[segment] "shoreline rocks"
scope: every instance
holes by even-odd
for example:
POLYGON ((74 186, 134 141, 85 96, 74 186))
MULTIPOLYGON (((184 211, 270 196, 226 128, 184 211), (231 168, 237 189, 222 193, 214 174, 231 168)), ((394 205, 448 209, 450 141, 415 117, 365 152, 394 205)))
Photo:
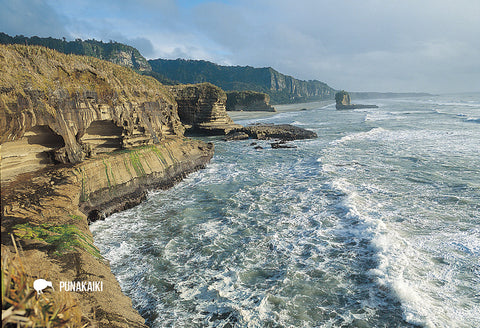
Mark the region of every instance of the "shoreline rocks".
POLYGON ((225 138, 226 141, 239 140, 240 135, 242 139, 246 139, 246 135, 250 138, 262 140, 273 139, 278 139, 286 141, 317 138, 317 134, 315 132, 305 129, 288 124, 281 124, 277 125, 273 124, 258 124, 244 127, 235 130, 227 134, 225 138))
MULTIPOLYGON (((62 302, 59 285, 60 281, 102 281, 103 292, 70 293, 75 303, 68 305, 81 311, 82 324, 101 328, 120 327, 137 327, 146 328, 145 321, 133 307, 130 298, 124 295, 108 264, 94 244, 88 223, 136 205, 145 199, 147 190, 170 187, 190 173, 204 167, 213 156, 214 145, 184 137, 184 127, 178 115, 176 98, 169 90, 153 78, 142 76, 127 68, 94 58, 62 54, 46 48, 35 46, 0 46, 0 84, 0 140, 2 155, 1 203, 2 213, 1 230, 2 252, 18 253, 30 278, 52 281, 55 291, 48 292, 52 300, 62 302)), ((212 104, 205 100, 203 110, 207 110, 212 104)))
POLYGON ((213 146, 199 141, 174 137, 167 140, 163 144, 136 148, 127 151, 104 154, 73 166, 67 165, 24 174, 13 181, 2 185, 2 249, 15 253, 10 234, 15 237, 17 246, 22 250, 20 255, 29 275, 34 278, 40 278, 52 281, 55 291, 51 293, 53 299, 61 281, 102 281, 103 292, 92 292, 70 293, 82 313, 82 324, 93 324, 99 328, 122 327, 126 328, 135 327, 146 328, 144 320, 132 306, 130 298, 123 294, 118 282, 112 273, 107 261, 103 259, 93 243, 93 238, 88 226, 90 222, 136 205, 145 198, 147 190, 159 188, 167 188, 178 182, 187 174, 205 166, 213 155, 213 146), (62 236, 64 230, 69 233, 68 238, 62 236), (55 242, 47 236, 58 236, 55 242))

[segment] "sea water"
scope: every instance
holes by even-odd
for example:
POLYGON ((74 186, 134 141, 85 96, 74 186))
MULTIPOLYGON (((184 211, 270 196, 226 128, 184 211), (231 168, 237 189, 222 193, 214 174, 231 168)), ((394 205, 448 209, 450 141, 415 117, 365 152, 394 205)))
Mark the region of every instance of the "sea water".
POLYGON ((271 149, 268 141, 255 141, 264 149, 254 149, 253 140, 225 142, 218 138, 205 138, 215 143, 215 155, 206 169, 196 172, 171 189, 151 193, 147 201, 134 208, 111 216, 91 225, 96 243, 111 266, 125 293, 132 298, 134 306, 152 327, 480 327, 480 94, 363 101, 379 105, 378 109, 337 110, 331 105, 300 111, 284 112, 271 117, 240 121, 239 123, 288 123, 316 131, 318 139, 291 142, 295 149, 271 149))

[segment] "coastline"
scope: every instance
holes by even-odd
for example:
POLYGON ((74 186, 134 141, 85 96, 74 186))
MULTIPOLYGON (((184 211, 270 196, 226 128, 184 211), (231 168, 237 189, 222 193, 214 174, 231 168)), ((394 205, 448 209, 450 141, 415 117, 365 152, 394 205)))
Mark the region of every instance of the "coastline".
POLYGON ((276 112, 262 111, 228 111, 228 114, 233 120, 236 123, 243 120, 255 119, 266 118, 274 116, 281 113, 294 111, 309 110, 318 108, 322 108, 331 105, 335 105, 334 100, 326 100, 322 101, 310 102, 304 103, 288 104, 274 105, 276 112))
POLYGON ((132 302, 122 291, 116 278, 111 271, 109 263, 100 254, 94 243, 89 225, 91 221, 134 206, 143 201, 148 190, 157 189, 167 189, 184 178, 188 174, 204 167, 210 160, 213 155, 213 145, 196 140, 184 138, 173 138, 154 146, 144 147, 102 155, 75 165, 32 172, 19 176, 15 180, 2 184, 2 255, 19 258, 25 269, 26 274, 31 277, 45 279, 52 282, 55 292, 46 295, 55 302, 61 302, 62 293, 55 293, 61 289, 61 283, 66 281, 85 283, 94 281, 102 283, 102 291, 68 293, 73 299, 74 306, 81 311, 82 323, 100 327, 145 327, 144 320, 132 306, 132 302), (16 252, 10 236, 14 236, 20 252, 16 252), (58 242, 48 236, 60 234, 62 241, 58 242))

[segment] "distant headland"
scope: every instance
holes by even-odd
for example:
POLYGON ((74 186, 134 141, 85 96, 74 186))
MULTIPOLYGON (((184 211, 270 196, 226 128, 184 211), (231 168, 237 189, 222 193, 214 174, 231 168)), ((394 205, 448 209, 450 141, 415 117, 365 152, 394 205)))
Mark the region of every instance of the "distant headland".
MULTIPOLYGON (((248 102, 259 110, 259 98, 270 99, 270 103, 263 104, 263 110, 272 111, 270 105, 300 103, 335 99, 335 93, 339 91, 325 83, 317 80, 302 80, 281 73, 270 67, 257 68, 249 66, 223 66, 205 60, 167 59, 158 59, 148 60, 134 47, 113 41, 104 42, 93 39, 89 40, 76 39, 70 42, 65 39, 30 37, 19 35, 12 37, 0 31, 0 44, 40 45, 63 53, 95 57, 107 61, 130 68, 143 75, 149 75, 165 85, 192 84, 209 82, 225 91, 244 91, 262 93, 267 96, 256 95, 257 100, 248 102)), ((414 96, 430 96, 425 93, 390 93, 368 92, 349 92, 356 99, 405 97, 414 96)), ((253 110, 237 103, 237 110, 253 110)), ((247 100, 245 96, 236 94, 236 99, 247 100)))

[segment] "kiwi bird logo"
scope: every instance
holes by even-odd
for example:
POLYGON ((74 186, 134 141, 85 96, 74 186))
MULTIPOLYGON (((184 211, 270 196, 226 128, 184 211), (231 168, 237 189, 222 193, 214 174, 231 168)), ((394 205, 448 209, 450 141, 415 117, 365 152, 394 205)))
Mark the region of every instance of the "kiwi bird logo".
POLYGON ((51 281, 49 281, 42 279, 38 279, 34 281, 33 286, 36 291, 37 291, 37 295, 42 294, 44 289, 48 287, 50 287, 54 290, 53 286, 51 281))

